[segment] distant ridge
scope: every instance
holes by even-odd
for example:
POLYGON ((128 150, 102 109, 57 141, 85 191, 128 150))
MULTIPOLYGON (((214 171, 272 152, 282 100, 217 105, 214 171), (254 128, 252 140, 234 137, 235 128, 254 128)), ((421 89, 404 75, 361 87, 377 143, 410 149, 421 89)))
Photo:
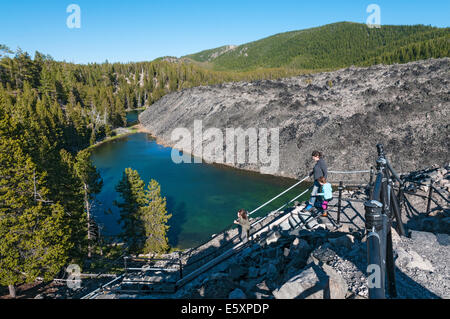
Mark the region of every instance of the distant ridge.
POLYGON ((380 28, 370 28, 364 24, 348 22, 340 22, 319 27, 303 30, 281 33, 259 40, 238 46, 224 46, 181 57, 185 60, 189 60, 208 68, 221 71, 246 71, 263 68, 320 69, 335 69, 354 65, 365 66, 377 64, 405 63, 430 58, 450 57, 450 28, 439 28, 421 25, 407 26, 391 26, 387 25, 380 28))

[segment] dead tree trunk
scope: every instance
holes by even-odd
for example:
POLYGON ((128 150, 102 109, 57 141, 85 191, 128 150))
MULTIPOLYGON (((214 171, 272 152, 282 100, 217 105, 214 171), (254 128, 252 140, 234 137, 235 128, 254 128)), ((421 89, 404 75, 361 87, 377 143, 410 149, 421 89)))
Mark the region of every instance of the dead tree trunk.
POLYGON ((8 285, 10 297, 12 298, 16 298, 16 290, 14 285, 8 285))
POLYGON ((90 210, 90 206, 88 192, 88 187, 86 183, 84 183, 84 195, 85 207, 87 215, 87 227, 88 247, 88 258, 91 258, 92 254, 91 239, 92 241, 91 232, 91 225, 90 210))

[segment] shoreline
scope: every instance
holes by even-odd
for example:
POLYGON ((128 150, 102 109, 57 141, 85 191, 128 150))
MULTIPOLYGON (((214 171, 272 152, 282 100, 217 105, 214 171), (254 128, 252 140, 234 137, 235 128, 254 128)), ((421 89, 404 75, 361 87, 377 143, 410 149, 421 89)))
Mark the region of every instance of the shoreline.
MULTIPOLYGON (((198 156, 194 154, 186 152, 188 154, 194 157, 202 158, 203 163, 211 165, 225 166, 231 168, 249 172, 257 173, 262 175, 266 175, 276 177, 286 178, 296 180, 300 180, 296 177, 293 177, 282 173, 278 174, 262 174, 259 168, 244 168, 236 167, 235 165, 224 162, 224 163, 213 162, 209 162, 202 157, 203 156, 198 156)), ((173 143, 169 143, 154 134, 150 129, 146 128, 143 124, 140 123, 136 125, 137 129, 137 133, 143 133, 150 134, 154 138, 156 143, 164 147, 171 148, 173 149, 174 147, 173 143)))
POLYGON ((113 141, 120 138, 126 137, 126 136, 138 133, 140 133, 138 128, 137 126, 139 125, 135 125, 127 128, 117 128, 119 129, 126 130, 126 132, 110 137, 108 137, 98 142, 93 145, 90 146, 86 149, 92 150, 104 144, 105 143, 113 141))
MULTIPOLYGON (((280 178, 285 178, 299 181, 303 178, 293 177, 289 175, 281 173, 277 174, 262 174, 259 168, 248 168, 250 167, 244 168, 236 167, 235 165, 227 163, 210 162, 206 161, 203 157, 194 155, 191 153, 186 153, 188 154, 202 159, 203 163, 210 165, 224 166, 226 167, 248 172, 280 178)), ((154 138, 156 143, 161 146, 174 149, 173 144, 167 142, 154 134, 150 129, 146 128, 143 124, 140 123, 136 125, 137 131, 136 133, 145 133, 150 135, 154 138)), ((332 181, 332 185, 336 187, 339 185, 339 181, 332 181)), ((308 179, 305 183, 313 184, 313 181, 308 179)))

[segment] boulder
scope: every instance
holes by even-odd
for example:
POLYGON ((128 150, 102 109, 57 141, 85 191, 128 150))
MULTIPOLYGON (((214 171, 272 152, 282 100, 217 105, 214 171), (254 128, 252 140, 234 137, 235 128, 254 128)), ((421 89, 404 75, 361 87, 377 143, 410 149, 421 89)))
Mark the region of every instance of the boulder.
POLYGON ((450 217, 445 217, 447 218, 442 218, 440 222, 440 229, 442 233, 450 234, 450 217))
POLYGON ((247 299, 247 297, 246 295, 241 289, 237 288, 231 292, 228 297, 228 299, 247 299))
POLYGON ((289 254, 289 257, 293 258, 299 254, 304 255, 308 255, 311 251, 312 248, 311 247, 306 240, 300 239, 297 238, 292 244, 291 247, 289 254))
POLYGON ((324 276, 321 268, 313 264, 289 280, 278 289, 274 290, 272 293, 276 299, 324 299, 326 296, 326 292, 329 288, 328 283, 328 279, 326 275, 324 276))
POLYGON ((426 271, 434 272, 435 271, 433 266, 430 261, 427 260, 423 258, 418 253, 414 251, 410 251, 409 253, 412 258, 410 262, 405 266, 408 268, 415 268, 420 269, 426 271))
POLYGON ((238 280, 242 278, 246 275, 248 270, 246 268, 239 264, 232 264, 229 268, 229 275, 232 280, 238 280))
POLYGON ((436 234, 436 237, 439 244, 445 246, 449 246, 450 244, 450 236, 447 234, 436 234))
POLYGON ((266 249, 263 253, 265 257, 272 259, 276 258, 277 254, 277 248, 273 247, 270 247, 266 249))
POLYGON ((299 238, 295 238, 291 245, 291 247, 295 247, 299 245, 300 244, 300 240, 299 238))
POLYGON ((251 267, 248 272, 247 278, 248 277, 249 278, 257 278, 259 273, 259 269, 255 267, 251 267))
POLYGON ((398 244, 402 242, 402 240, 400 236, 394 228, 391 228, 392 240, 392 241, 394 245, 398 244))
POLYGON ((272 263, 269 263, 268 265, 266 274, 267 278, 273 281, 275 281, 279 274, 279 273, 276 266, 272 263))
POLYGON ((326 264, 334 259, 338 256, 334 250, 330 249, 331 245, 327 243, 323 245, 314 250, 310 255, 314 257, 319 261, 326 264))
POLYGON ((423 244, 435 244, 437 239, 436 238, 435 234, 428 232, 426 232, 411 230, 410 234, 410 238, 416 242, 423 244))
POLYGON ((281 232, 276 231, 274 232, 269 236, 268 236, 266 240, 266 244, 269 245, 273 243, 275 243, 283 236, 279 233, 281 232))
POLYGON ((260 276, 264 276, 267 272, 267 268, 265 267, 263 267, 259 269, 259 273, 257 274, 260 276))
POLYGON ((267 284, 266 281, 263 281, 259 283, 255 286, 258 291, 260 291, 270 293, 271 290, 267 284))
POLYGON ((426 271, 434 272, 434 268, 430 261, 425 259, 416 252, 411 250, 407 251, 401 247, 396 248, 397 257, 395 263, 397 267, 405 269, 405 268, 414 269, 418 269, 426 271))
POLYGON ((440 232, 440 226, 439 219, 435 217, 428 217, 421 219, 421 228, 427 232, 440 232))
POLYGON ((292 254, 291 257, 292 258, 290 262, 288 263, 286 267, 288 270, 293 269, 294 271, 302 268, 306 266, 309 254, 309 251, 303 250, 299 250, 297 254, 292 254))
POLYGON ((328 276, 329 278, 329 283, 330 299, 345 299, 347 295, 348 291, 348 287, 347 283, 340 274, 337 273, 333 268, 329 266, 324 264, 322 268, 328 276))
POLYGON ((198 291, 199 295, 203 298, 216 299, 227 299, 230 293, 230 292, 234 290, 235 286, 232 281, 226 273, 217 273, 210 276, 210 277, 203 281, 202 285, 198 291))
POLYGON ((336 238, 329 238, 328 240, 335 248, 339 248, 343 247, 347 249, 351 249, 355 241, 354 236, 349 234, 346 234, 346 235, 336 238))
POLYGON ((255 292, 254 295, 255 295, 255 299, 259 300, 270 299, 274 299, 272 298, 274 297, 269 294, 259 292, 255 292))

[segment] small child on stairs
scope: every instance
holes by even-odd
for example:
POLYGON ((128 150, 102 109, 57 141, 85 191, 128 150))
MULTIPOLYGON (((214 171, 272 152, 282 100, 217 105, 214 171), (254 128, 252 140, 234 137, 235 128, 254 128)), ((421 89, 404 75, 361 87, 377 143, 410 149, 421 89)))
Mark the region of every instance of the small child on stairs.
POLYGON ((332 187, 330 183, 327 183, 325 177, 320 177, 318 180, 321 186, 321 192, 316 195, 316 196, 320 196, 321 200, 317 201, 317 206, 322 214, 323 217, 327 217, 328 215, 327 211, 328 207, 328 203, 333 199, 332 191, 332 187))

